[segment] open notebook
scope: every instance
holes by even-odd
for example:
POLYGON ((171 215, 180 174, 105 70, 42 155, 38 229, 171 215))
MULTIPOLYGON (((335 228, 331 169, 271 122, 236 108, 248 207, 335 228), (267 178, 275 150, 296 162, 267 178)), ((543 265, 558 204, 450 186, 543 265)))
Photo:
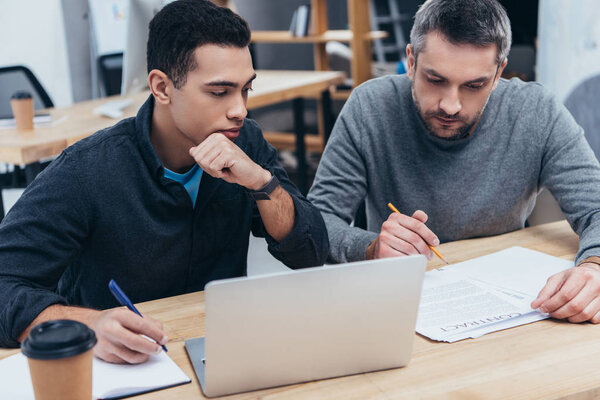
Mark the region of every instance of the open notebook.
MULTIPOLYGON (((124 365, 112 364, 93 358, 93 399, 116 399, 170 387, 191 382, 190 378, 176 365, 166 353, 162 352, 158 355, 152 357, 145 363, 134 365, 124 365)), ((34 400, 34 394, 26 357, 21 352, 0 361, 0 399, 25 400, 34 400)))

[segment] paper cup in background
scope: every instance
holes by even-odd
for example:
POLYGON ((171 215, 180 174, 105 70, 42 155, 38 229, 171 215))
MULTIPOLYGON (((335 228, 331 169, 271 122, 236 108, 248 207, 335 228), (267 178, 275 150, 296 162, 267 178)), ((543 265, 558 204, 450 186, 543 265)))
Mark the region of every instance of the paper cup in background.
POLYGON ((13 114, 16 122, 17 130, 19 131, 32 130, 34 126, 33 122, 34 114, 34 107, 32 95, 26 91, 16 91, 11 97, 10 101, 13 114))

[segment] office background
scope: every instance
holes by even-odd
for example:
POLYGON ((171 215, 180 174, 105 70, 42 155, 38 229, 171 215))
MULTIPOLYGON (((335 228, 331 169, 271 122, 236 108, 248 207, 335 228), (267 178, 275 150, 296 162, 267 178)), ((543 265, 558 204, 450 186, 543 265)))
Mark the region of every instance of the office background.
MULTIPOLYGON (((93 42, 110 42, 110 38, 95 38, 97 31, 90 30, 90 8, 96 0, 0 0, 0 49, 0 66, 27 65, 40 80, 57 107, 65 106, 101 95, 100 83, 94 73, 93 42)), ((508 9, 514 36, 513 50, 509 56, 508 70, 513 70, 517 76, 535 79, 557 94, 560 100, 565 101, 577 85, 600 73, 600 3, 596 0, 530 0, 526 1, 502 0, 502 4, 508 9)), ((288 28, 293 11, 307 0, 234 0, 233 4, 254 30, 284 30, 288 28)), ((279 44, 257 43, 253 47, 257 69, 287 69, 310 70, 314 68, 312 44, 279 44)), ((281 131, 292 130, 290 105, 281 104, 256 111, 251 115, 267 130, 281 131)), ((400 12, 409 16, 400 23, 404 39, 408 40, 413 15, 422 0, 371 0, 376 14, 389 12, 389 3, 394 2, 400 12)), ((329 29, 344 29, 348 26, 346 0, 327 0, 329 29)), ((115 31, 124 24, 123 5, 128 0, 100 0, 100 4, 111 5, 103 23, 115 31)), ((542 211, 537 210, 531 220, 542 222, 561 217, 550 197, 544 194, 539 200, 542 211)), ((306 119, 309 131, 315 131, 317 122, 314 103, 308 101, 306 119)), ((392 63, 401 58, 402 52, 387 54, 386 58, 392 63)), ((318 163, 318 153, 309 158, 313 171, 318 163)), ((376 28, 392 31, 392 27, 384 24, 376 28)), ((333 110, 339 110, 343 102, 337 100, 333 110)), ((284 165, 291 153, 282 152, 284 165)), ((294 161, 287 162, 293 170, 294 161)))

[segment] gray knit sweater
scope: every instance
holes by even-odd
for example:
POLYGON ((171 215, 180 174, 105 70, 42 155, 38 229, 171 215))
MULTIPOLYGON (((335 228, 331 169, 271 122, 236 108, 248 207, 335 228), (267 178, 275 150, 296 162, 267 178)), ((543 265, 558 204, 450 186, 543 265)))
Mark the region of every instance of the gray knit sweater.
POLYGON ((405 75, 385 77, 369 81, 354 90, 341 112, 325 150, 312 188, 308 197, 321 211, 329 232, 331 262, 344 262, 364 259, 367 246, 377 235, 390 212, 386 205, 390 201, 402 212, 410 215, 419 208, 429 215, 427 225, 443 242, 500 234, 522 228, 535 203, 536 196, 544 186, 555 196, 573 229, 580 237, 580 248, 576 262, 593 255, 600 256, 600 167, 582 132, 565 107, 538 83, 524 83, 517 79, 501 80, 491 96, 480 121, 473 133, 465 139, 449 141, 432 136, 426 129, 416 110, 411 93, 411 82, 405 75), (349 226, 362 199, 366 199, 368 231, 349 226))

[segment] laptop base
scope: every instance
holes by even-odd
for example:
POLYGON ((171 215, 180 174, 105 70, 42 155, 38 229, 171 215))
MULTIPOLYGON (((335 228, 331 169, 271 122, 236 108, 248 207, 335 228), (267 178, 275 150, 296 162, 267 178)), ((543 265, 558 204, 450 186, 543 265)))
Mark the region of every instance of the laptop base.
POLYGON ((185 341, 185 347, 189 357, 192 363, 194 370, 201 385, 203 392, 206 393, 205 384, 205 338, 203 337, 197 338, 189 339, 185 341))

